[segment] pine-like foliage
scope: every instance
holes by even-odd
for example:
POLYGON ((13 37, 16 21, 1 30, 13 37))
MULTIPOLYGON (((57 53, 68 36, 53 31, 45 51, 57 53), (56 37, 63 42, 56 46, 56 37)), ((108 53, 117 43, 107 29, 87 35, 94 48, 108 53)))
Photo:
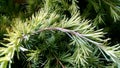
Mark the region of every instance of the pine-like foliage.
POLYGON ((0 26, 2 26, 0 29, 0 41, 4 36, 2 35, 6 33, 6 29, 5 31, 6 27, 10 28, 8 27, 10 24, 9 19, 5 16, 0 16, 0 26))
POLYGON ((8 68, 6 67, 12 68, 11 64, 16 63, 18 63, 14 61, 14 57, 17 56, 18 60, 19 58, 21 59, 20 55, 24 55, 23 60, 28 63, 27 65, 22 68, 26 68, 74 68, 98 68, 96 67, 104 68, 108 66, 120 66, 120 59, 119 61, 120 56, 119 45, 116 45, 111 47, 107 46, 107 40, 109 39, 104 39, 104 34, 106 33, 103 33, 102 29, 98 30, 95 30, 95 26, 92 25, 90 20, 88 20, 82 19, 77 8, 76 4, 76 0, 69 1, 65 0, 44 0, 42 1, 43 5, 38 12, 33 15, 30 19, 25 19, 27 20, 23 21, 20 19, 15 19, 13 20, 14 24, 12 24, 10 29, 7 29, 7 31, 6 38, 3 39, 9 43, 5 43, 1 42, 2 46, 0 48, 0 68, 8 68), (65 11, 69 12, 70 16, 66 16, 69 15, 65 13, 65 11), (105 60, 109 64, 107 65, 104 64, 105 60))
POLYGON ((115 22, 119 20, 120 20, 120 0, 83 0, 85 1, 81 0, 79 1, 81 2, 80 7, 82 8, 81 13, 82 13, 82 17, 87 18, 93 19, 94 26, 95 25, 99 25, 97 24, 102 23, 106 24, 108 22, 115 22), (82 3, 86 3, 84 4, 82 6, 82 3))

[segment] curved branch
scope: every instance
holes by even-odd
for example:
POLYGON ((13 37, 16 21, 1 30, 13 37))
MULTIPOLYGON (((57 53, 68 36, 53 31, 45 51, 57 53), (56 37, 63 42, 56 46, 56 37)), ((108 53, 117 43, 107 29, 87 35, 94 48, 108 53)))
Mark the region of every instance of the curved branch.
POLYGON ((58 30, 63 32, 72 34, 73 35, 78 36, 88 41, 89 42, 90 42, 96 45, 101 48, 101 46, 98 46, 103 44, 99 43, 98 43, 92 40, 87 38, 82 34, 81 34, 78 32, 72 30, 61 28, 57 27, 51 28, 52 27, 49 28, 41 29, 33 33, 33 34, 37 34, 44 31, 49 30, 58 30))

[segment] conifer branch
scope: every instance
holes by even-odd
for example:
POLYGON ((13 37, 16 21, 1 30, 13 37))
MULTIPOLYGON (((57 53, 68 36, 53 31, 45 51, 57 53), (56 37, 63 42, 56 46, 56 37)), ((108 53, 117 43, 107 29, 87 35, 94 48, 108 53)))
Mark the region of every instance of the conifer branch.
POLYGON ((40 29, 37 31, 31 34, 34 34, 32 35, 37 34, 44 31, 49 30, 49 31, 52 30, 56 30, 61 31, 67 33, 74 34, 72 35, 78 36, 88 41, 89 42, 90 42, 98 46, 102 44, 100 43, 94 42, 94 41, 89 39, 84 36, 84 34, 80 34, 80 33, 73 30, 71 30, 63 28, 57 27, 53 27, 55 28, 50 28, 40 29))
POLYGON ((89 10, 84 12, 83 16, 80 16, 80 14, 77 8, 76 4, 77 0, 59 0, 42 0, 41 4, 43 4, 41 7, 40 11, 31 17, 31 19, 27 19, 26 21, 22 21, 21 19, 16 19, 12 25, 10 29, 8 29, 8 34, 5 35, 7 36, 4 40, 8 42, 1 42, 4 47, 0 47, 0 64, 1 68, 5 68, 12 63, 16 52, 17 52, 17 56, 21 56, 20 52, 25 52, 26 59, 25 62, 27 60, 31 62, 31 66, 35 68, 39 66, 36 65, 40 65, 42 67, 49 68, 59 66, 63 68, 67 67, 68 68, 84 68, 82 67, 90 68, 88 67, 96 68, 99 64, 100 62, 101 66, 104 66, 99 59, 104 56, 105 59, 111 60, 117 64, 120 64, 120 60, 118 59, 120 56, 120 51, 119 53, 120 46, 118 45, 117 45, 113 47, 104 46, 104 45, 108 45, 105 39, 103 39, 104 35, 104 32, 100 30, 94 30, 95 26, 93 28, 92 24, 89 24, 91 20, 81 19, 81 17, 84 17, 86 14, 91 15, 88 12, 92 10, 96 12, 95 19, 93 16, 93 22, 96 23, 104 22, 104 18, 106 13, 105 12, 111 13, 111 17, 113 17, 114 21, 116 21, 120 18, 118 13, 120 10, 111 3, 113 1, 109 1, 105 0, 105 3, 103 0, 99 0, 99 2, 96 0, 87 0, 89 4, 88 6, 87 6, 89 10), (108 5, 106 6, 110 7, 110 12, 104 10, 108 10, 101 7, 104 5, 108 5), (54 64, 54 60, 58 62, 54 64), (69 1, 70 3, 67 2, 69 1), (100 54, 97 53, 99 52, 100 54), (56 64, 58 65, 53 65, 56 64))

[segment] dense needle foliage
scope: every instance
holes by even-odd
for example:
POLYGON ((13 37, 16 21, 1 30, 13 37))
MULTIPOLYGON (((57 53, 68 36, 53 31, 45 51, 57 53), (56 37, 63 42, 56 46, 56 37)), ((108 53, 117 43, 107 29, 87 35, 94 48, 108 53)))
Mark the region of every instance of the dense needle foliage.
MULTIPOLYGON (((99 23, 103 22, 107 24, 106 22, 110 13, 110 20, 111 18, 113 22, 119 21, 120 18, 119 13, 120 15, 119 4, 119 0, 113 1, 115 0, 86 0, 81 3, 87 3, 86 7, 88 8, 83 7, 83 4, 79 5, 81 1, 73 0, 26 0, 28 1, 20 0, 11 0, 8 5, 10 5, 10 6, 4 10, 0 10, 1 15, 0 20, 0 37, 1 35, 0 41, 1 45, 0 50, 0 68, 111 68, 120 67, 120 45, 118 44, 110 46, 108 45, 110 45, 107 41, 111 39, 105 37, 104 29, 100 29, 101 27, 99 29, 99 23), (11 9, 12 12, 9 11, 9 7, 14 8, 13 7, 13 6, 17 9, 11 9), (110 9, 106 9, 104 8, 109 8, 110 9), (93 12, 95 13, 93 16, 93 12), (17 13, 18 10, 18 15, 17 13)), ((8 7, 3 5, 3 3, 7 0, 1 0, 0 3, 1 3, 0 8, 8 7)))

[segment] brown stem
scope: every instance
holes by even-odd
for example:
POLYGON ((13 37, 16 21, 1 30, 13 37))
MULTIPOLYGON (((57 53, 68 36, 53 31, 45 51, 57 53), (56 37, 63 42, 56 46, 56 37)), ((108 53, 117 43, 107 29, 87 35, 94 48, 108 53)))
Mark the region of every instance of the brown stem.
POLYGON ((62 67, 62 68, 66 68, 65 67, 57 57, 53 54, 55 57, 57 61, 62 67))
POLYGON ((49 28, 41 29, 33 33, 34 34, 38 34, 36 33, 42 32, 48 30, 58 30, 64 32, 66 32, 72 34, 76 36, 78 36, 94 44, 101 48, 99 45, 101 45, 101 43, 94 42, 94 41, 87 38, 82 34, 79 33, 72 30, 65 29, 63 28, 56 27, 52 28, 49 28))

